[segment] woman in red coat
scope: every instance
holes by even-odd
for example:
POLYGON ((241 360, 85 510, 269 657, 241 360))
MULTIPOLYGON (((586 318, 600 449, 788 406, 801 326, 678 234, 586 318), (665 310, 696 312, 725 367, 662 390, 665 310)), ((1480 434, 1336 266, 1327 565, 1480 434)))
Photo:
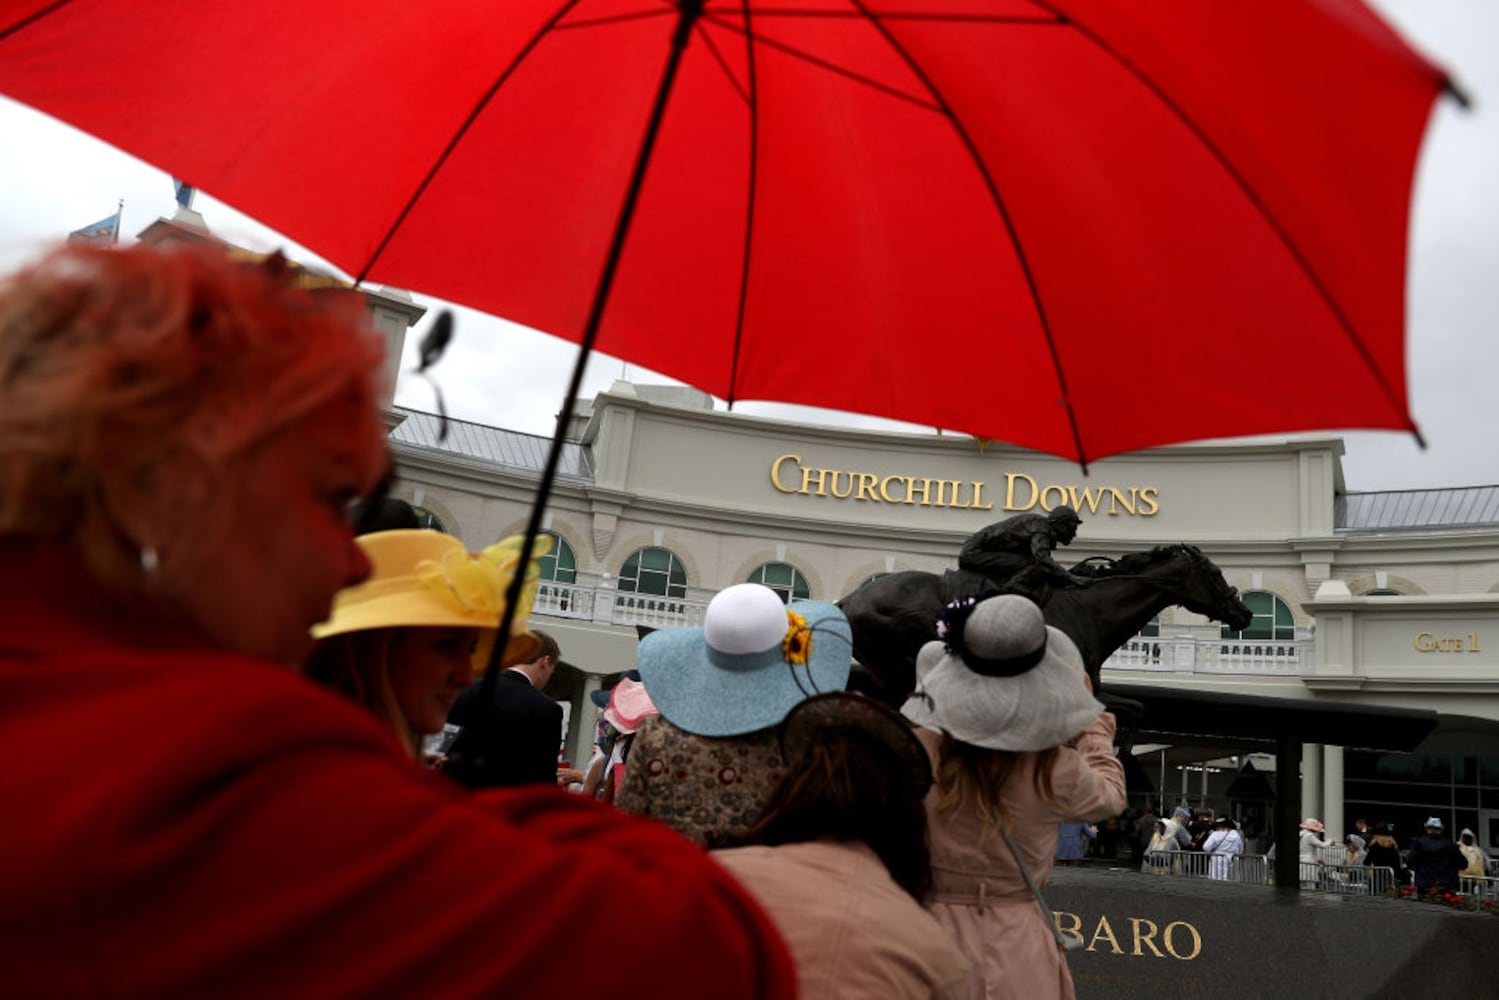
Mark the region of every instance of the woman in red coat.
POLYGON ((789 997, 796 982, 783 945, 755 903, 702 853, 666 830, 550 789, 471 796, 426 772, 362 709, 296 675, 336 591, 364 579, 370 568, 347 523, 350 503, 374 490, 390 468, 375 392, 381 352, 358 295, 298 289, 276 257, 263 267, 231 261, 212 245, 106 249, 70 245, 0 285, 0 738, 14 749, 0 766, 0 794, 9 818, 0 872, 0 939, 5 942, 4 988, 16 996, 678 996, 789 997), (633 900, 632 919, 652 931, 594 964, 562 950, 594 918, 604 889, 633 900))

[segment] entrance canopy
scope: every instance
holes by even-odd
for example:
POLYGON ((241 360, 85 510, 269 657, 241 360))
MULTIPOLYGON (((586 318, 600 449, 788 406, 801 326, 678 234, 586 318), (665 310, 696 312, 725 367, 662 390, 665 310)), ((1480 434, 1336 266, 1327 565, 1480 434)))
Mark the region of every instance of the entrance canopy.
MULTIPOLYGON (((1436 711, 1259 696, 1152 685, 1112 685, 1112 694, 1140 701, 1145 708, 1134 739, 1172 744, 1226 741, 1244 747, 1274 752, 1278 743, 1289 738, 1299 743, 1312 743, 1391 752, 1413 751, 1438 729, 1440 718, 1436 711)), ((1499 736, 1499 725, 1488 723, 1499 736)))
POLYGON ((1115 686, 1110 693, 1139 700, 1145 708, 1132 737, 1153 742, 1175 743, 1228 740, 1246 747, 1270 749, 1276 753, 1278 802, 1273 827, 1276 848, 1275 883, 1279 891, 1299 891, 1297 809, 1301 795, 1301 745, 1311 743, 1393 752, 1414 751, 1436 731, 1441 720, 1435 711, 1325 702, 1144 685, 1115 686))

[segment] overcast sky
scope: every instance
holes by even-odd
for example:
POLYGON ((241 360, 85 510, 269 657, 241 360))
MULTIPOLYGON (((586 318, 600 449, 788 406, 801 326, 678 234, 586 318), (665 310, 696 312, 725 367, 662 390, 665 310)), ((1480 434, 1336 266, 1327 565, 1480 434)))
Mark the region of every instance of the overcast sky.
MULTIPOLYGON (((1368 490, 1499 484, 1499 224, 1499 115, 1491 105, 1499 101, 1499 0, 1374 0, 1373 5, 1429 56, 1448 69, 1473 100, 1472 110, 1462 113, 1451 100, 1440 100, 1423 151, 1415 194, 1409 281, 1407 354, 1412 411, 1428 442, 1423 453, 1406 434, 1349 431, 1344 468, 1349 489, 1368 490)), ((9 271, 49 241, 111 214, 124 198, 123 239, 130 239, 150 222, 173 212, 173 187, 169 176, 81 133, 0 96, 0 270, 9 271)), ((550 434, 576 351, 575 345, 460 308, 456 342, 436 371, 452 416, 540 434, 550 434)), ((283 248, 300 259, 318 261, 315 255, 200 192, 195 206, 216 236, 262 249, 283 248)), ((740 412, 878 427, 900 427, 887 421, 797 407, 753 403, 735 405, 740 412)), ((599 355, 590 364, 583 392, 590 396, 623 376, 640 383, 667 381, 654 373, 599 355)), ((431 388, 420 379, 402 378, 397 401, 420 409, 433 409, 431 388)), ((1266 405, 1273 405, 1274 387, 1266 386, 1266 405)), ((406 370, 417 337, 410 337, 406 370)), ((441 304, 417 293, 424 305, 441 304)))

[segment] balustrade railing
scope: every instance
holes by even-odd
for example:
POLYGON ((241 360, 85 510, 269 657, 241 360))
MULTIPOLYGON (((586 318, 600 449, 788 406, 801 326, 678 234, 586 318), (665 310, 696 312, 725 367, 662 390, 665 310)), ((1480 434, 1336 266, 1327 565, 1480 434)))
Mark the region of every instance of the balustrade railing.
POLYGON ((1103 664, 1105 669, 1152 672, 1240 674, 1299 676, 1312 664, 1314 642, 1310 639, 1281 640, 1277 641, 1188 637, 1137 637, 1128 641, 1103 664))
MULTIPOLYGON (((1128 671, 1270 675, 1299 675, 1308 671, 1313 657, 1313 640, 1244 640, 1180 636, 1155 638, 1137 637, 1128 641, 1105 662, 1103 668, 1128 671)), ((540 615, 622 626, 647 625, 659 628, 701 625, 710 593, 699 589, 682 598, 624 592, 607 585, 544 581, 539 588, 533 612, 540 615)))
POLYGON ((622 626, 647 625, 658 628, 701 625, 707 601, 693 597, 671 597, 619 591, 611 587, 545 581, 539 585, 533 611, 537 615, 622 626))

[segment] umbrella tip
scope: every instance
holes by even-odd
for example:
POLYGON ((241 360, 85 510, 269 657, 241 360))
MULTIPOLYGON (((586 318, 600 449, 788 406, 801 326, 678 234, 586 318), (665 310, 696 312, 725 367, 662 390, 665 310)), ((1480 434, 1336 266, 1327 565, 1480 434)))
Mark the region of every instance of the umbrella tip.
POLYGON ((424 372, 439 361, 452 340, 454 325, 454 318, 451 309, 443 309, 437 316, 434 322, 423 337, 419 346, 419 365, 418 372, 424 372))
POLYGON ((1427 448, 1427 442, 1419 429, 1412 425, 1410 430, 1413 437, 1418 448, 1424 452, 1427 448))
POLYGON ((1460 108, 1466 111, 1472 109, 1472 101, 1466 92, 1452 78, 1446 78, 1444 92, 1458 104, 1460 108))

